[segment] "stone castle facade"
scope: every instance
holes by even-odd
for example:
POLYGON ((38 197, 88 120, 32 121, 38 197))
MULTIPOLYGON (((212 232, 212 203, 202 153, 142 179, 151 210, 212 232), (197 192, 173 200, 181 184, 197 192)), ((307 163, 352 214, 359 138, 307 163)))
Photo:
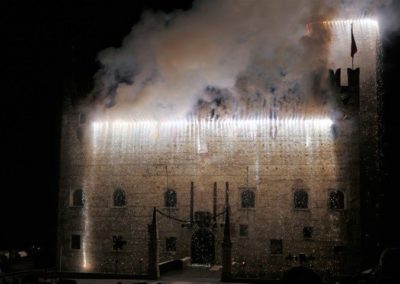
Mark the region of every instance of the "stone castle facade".
POLYGON ((373 159, 376 148, 364 126, 370 125, 368 129, 376 129, 376 117, 370 115, 370 110, 376 109, 376 92, 363 85, 363 76, 360 84, 360 69, 348 69, 348 86, 342 86, 340 72, 331 72, 331 83, 337 95, 337 107, 341 115, 336 117, 307 117, 292 119, 271 118, 236 121, 217 119, 195 119, 170 123, 107 121, 91 113, 87 106, 66 107, 63 117, 61 171, 59 202, 59 261, 62 271, 121 273, 145 275, 152 271, 152 258, 155 254, 159 263, 190 257, 193 264, 223 264, 222 244, 227 233, 225 225, 229 207, 229 235, 231 243, 231 275, 239 277, 262 277, 273 278, 289 268, 300 264, 324 274, 353 272, 359 262, 363 227, 360 215, 362 208, 362 186, 366 181, 363 161, 373 159), (116 246, 117 238, 126 242, 116 246), (150 230, 156 227, 157 235, 150 230))

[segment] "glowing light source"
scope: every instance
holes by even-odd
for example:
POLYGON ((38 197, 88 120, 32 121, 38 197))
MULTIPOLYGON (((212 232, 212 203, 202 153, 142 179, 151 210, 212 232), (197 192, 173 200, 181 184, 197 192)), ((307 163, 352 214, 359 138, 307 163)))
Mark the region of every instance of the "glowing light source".
POLYGON ((94 130, 97 130, 110 128, 116 131, 124 131, 132 128, 141 128, 145 129, 156 128, 185 128, 193 125, 202 128, 234 127, 241 128, 250 128, 255 126, 268 125, 297 126, 320 128, 329 128, 334 122, 329 118, 312 118, 310 119, 242 119, 238 120, 234 119, 210 120, 183 120, 161 121, 152 120, 140 121, 126 121, 122 120, 106 121, 94 121, 92 124, 94 130))
POLYGON ((358 19, 354 19, 340 20, 322 21, 323 24, 330 25, 345 25, 358 24, 362 26, 369 26, 374 28, 378 30, 379 28, 379 23, 377 20, 369 18, 362 18, 358 19))
POLYGON ((217 120, 195 119, 189 119, 165 121, 148 120, 142 121, 113 120, 109 121, 94 121, 92 124, 92 141, 95 151, 105 147, 111 146, 115 149, 133 149, 140 150, 142 146, 145 147, 152 145, 159 147, 170 144, 179 145, 194 142, 201 153, 205 151, 206 139, 212 138, 223 139, 223 141, 233 141, 238 138, 251 141, 258 137, 262 137, 263 140, 270 139, 275 139, 278 137, 305 137, 311 135, 320 135, 329 136, 331 127, 334 122, 329 118, 324 118, 273 119, 265 118, 243 119, 221 119, 217 120))
POLYGON ((84 242, 83 251, 83 259, 82 268, 86 270, 88 267, 87 257, 86 252, 85 244, 84 242))
POLYGON ((360 18, 358 19, 334 20, 315 22, 308 23, 306 26, 307 30, 307 33, 310 33, 314 24, 323 24, 324 26, 333 27, 344 27, 348 28, 349 27, 353 24, 367 30, 379 33, 379 24, 378 20, 370 18, 360 18))

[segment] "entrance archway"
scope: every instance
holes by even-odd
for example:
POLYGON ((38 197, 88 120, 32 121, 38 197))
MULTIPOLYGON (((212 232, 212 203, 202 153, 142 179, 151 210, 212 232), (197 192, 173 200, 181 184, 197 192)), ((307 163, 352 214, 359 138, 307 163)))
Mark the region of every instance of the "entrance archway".
POLYGON ((214 264, 215 256, 215 238, 212 232, 205 228, 200 228, 192 235, 191 246, 191 255, 192 263, 197 264, 214 264))

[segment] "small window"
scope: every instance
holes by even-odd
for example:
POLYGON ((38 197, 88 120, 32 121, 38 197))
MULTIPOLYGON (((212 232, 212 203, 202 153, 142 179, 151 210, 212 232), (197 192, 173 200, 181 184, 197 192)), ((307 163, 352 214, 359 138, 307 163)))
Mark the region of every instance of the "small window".
POLYGON ((71 249, 74 249, 79 250, 81 247, 81 240, 80 235, 71 235, 71 249))
POLYGON ((313 235, 313 227, 303 227, 303 237, 307 239, 311 239, 313 235))
POLYGON ((176 250, 176 237, 167 237, 166 240, 166 251, 171 252, 175 252, 176 250))
POLYGON ((333 191, 329 193, 329 198, 328 203, 329 209, 344 209, 344 194, 342 191, 336 190, 338 191, 333 191))
POLYGON ((302 190, 298 190, 294 192, 294 208, 299 209, 307 209, 308 207, 308 194, 306 191, 302 190))
POLYGON ((239 227, 239 235, 242 237, 247 237, 248 235, 248 225, 246 224, 240 224, 239 227))
POLYGON ((164 198, 165 199, 164 201, 165 207, 173 208, 177 207, 177 196, 176 191, 172 189, 168 189, 165 193, 164 198))
POLYGON ((119 188, 115 190, 113 196, 113 205, 116 207, 122 207, 126 205, 126 198, 124 190, 123 190, 119 188))
POLYGON ((73 190, 72 201, 72 206, 81 207, 83 206, 84 202, 83 190, 82 189, 78 189, 74 191, 73 190))
POLYGON ((255 206, 255 195, 254 191, 250 190, 243 190, 241 194, 241 207, 244 208, 254 208, 255 206))
POLYGON ((271 239, 270 242, 270 250, 271 254, 283 254, 283 244, 282 240, 278 239, 271 239))
POLYGON ((84 113, 80 113, 79 118, 79 124, 83 124, 86 123, 86 114, 84 113))
POLYGON ((76 132, 77 139, 78 139, 81 143, 84 137, 84 132, 82 127, 77 127, 76 132))
POLYGON ((114 235, 112 236, 113 246, 113 250, 122 250, 123 248, 127 243, 126 239, 125 241, 123 237, 124 236, 118 235, 114 235))

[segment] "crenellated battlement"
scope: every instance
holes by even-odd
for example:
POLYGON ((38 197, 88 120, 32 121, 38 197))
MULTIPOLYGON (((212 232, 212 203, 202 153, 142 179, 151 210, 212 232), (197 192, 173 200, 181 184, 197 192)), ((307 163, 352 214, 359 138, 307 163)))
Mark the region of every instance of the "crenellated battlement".
POLYGON ((335 70, 329 69, 329 77, 332 88, 340 95, 340 99, 343 104, 347 106, 352 106, 358 109, 360 104, 360 68, 352 69, 347 67, 347 71, 348 85, 341 85, 341 67, 335 70))

